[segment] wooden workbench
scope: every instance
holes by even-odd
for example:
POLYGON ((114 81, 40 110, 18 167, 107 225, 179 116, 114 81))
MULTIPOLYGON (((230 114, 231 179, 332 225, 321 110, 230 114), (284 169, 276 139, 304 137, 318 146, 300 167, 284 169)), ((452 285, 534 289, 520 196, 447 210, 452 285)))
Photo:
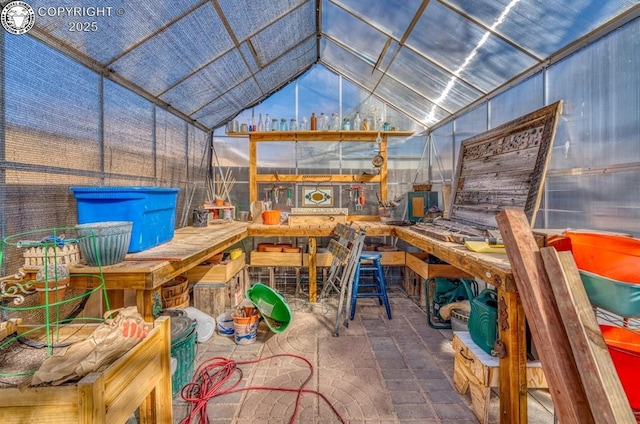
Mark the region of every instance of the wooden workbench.
POLYGON ((503 345, 504 356, 500 358, 500 423, 527 423, 527 406, 526 355, 525 316, 522 304, 519 300, 512 269, 506 254, 472 252, 460 244, 437 240, 408 227, 394 227, 394 233, 399 239, 419 248, 480 279, 496 287, 498 295, 498 339, 503 345))
MULTIPOLYGON (((301 225, 297 226, 281 225, 250 224, 247 229, 248 235, 256 237, 308 237, 308 266, 309 302, 317 302, 317 264, 316 260, 317 248, 317 237, 330 237, 336 224, 314 225, 301 225)), ((389 236, 393 235, 393 227, 385 224, 379 221, 355 221, 350 224, 355 228, 365 228, 367 236, 389 236)))
MULTIPOLYGON (((205 227, 184 227, 175 231, 174 237, 171 241, 144 251, 127 255, 125 261, 112 265, 102 267, 106 288, 109 292, 110 298, 114 296, 116 304, 124 289, 131 289, 136 291, 136 305, 147 321, 153 321, 153 306, 156 295, 164 283, 198 265, 207 259, 240 241, 247 236, 247 223, 235 222, 222 224, 205 227)), ((72 277, 77 279, 85 275, 95 275, 100 273, 100 268, 78 264, 69 268, 72 277)))

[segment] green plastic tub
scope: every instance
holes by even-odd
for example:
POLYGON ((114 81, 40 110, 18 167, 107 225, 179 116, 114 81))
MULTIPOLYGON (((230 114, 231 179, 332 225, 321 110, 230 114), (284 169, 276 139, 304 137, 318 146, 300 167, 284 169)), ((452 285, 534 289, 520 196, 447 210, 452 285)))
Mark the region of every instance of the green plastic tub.
POLYGON ((247 290, 247 298, 257 307, 270 330, 275 333, 281 333, 287 329, 292 320, 292 313, 290 308, 284 297, 280 293, 269 287, 261 283, 257 283, 247 290))
POLYGON ((580 270, 580 275, 591 304, 624 317, 631 318, 640 318, 640 284, 623 282, 612 279, 586 271, 580 270))

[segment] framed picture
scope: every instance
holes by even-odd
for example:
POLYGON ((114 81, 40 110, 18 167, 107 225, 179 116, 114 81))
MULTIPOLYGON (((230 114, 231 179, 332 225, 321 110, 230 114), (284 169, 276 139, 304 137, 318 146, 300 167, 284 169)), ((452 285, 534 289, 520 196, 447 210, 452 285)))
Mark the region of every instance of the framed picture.
POLYGON ((313 187, 302 187, 302 207, 333 207, 333 187, 329 186, 320 187, 317 186, 313 187))

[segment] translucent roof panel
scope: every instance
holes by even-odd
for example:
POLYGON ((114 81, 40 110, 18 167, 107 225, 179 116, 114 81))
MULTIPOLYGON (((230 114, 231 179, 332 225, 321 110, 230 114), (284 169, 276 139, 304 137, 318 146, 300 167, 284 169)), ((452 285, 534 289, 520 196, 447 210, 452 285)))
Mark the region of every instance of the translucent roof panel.
POLYGON ((381 98, 388 103, 395 105, 402 105, 401 110, 409 116, 420 122, 431 125, 447 117, 450 113, 437 106, 415 91, 411 90, 398 82, 389 77, 384 77, 376 93, 381 98))
POLYGON ((437 66, 411 50, 407 48, 403 48, 394 61, 387 74, 402 82, 413 90, 420 93, 432 102, 436 103, 442 108, 450 113, 460 109, 481 97, 482 93, 464 82, 451 73, 437 66))
MULTIPOLYGON (((362 17, 365 21, 370 23, 384 33, 398 40, 400 40, 415 15, 420 4, 420 1, 393 0, 383 1, 340 0, 332 1, 356 15, 362 17)), ((326 8, 329 2, 325 2, 323 4, 326 8)), ((344 28, 343 31, 349 31, 349 28, 344 28)))
POLYGON ((228 121, 247 106, 256 102, 259 98, 260 89, 253 79, 248 79, 236 87, 232 90, 226 92, 223 96, 219 97, 201 109, 190 115, 195 119, 209 127, 214 127, 219 123, 228 121))
POLYGON ((294 10, 272 25, 269 26, 250 38, 251 43, 256 53, 258 63, 264 65, 268 64, 297 46, 303 40, 307 39, 315 34, 315 8, 313 2, 308 3, 294 10))
POLYGON ((251 76, 238 50, 232 50, 205 67, 160 96, 161 99, 186 113, 190 114, 226 92, 251 76), (220 78, 220 75, 225 75, 225 78, 220 78))
POLYGON ((373 65, 362 60, 358 57, 334 43, 324 38, 321 43, 321 53, 322 63, 335 72, 344 76, 363 88, 368 90, 373 91, 378 82, 383 75, 379 70, 374 70, 373 65))
POLYGON ((323 12, 323 33, 361 59, 373 66, 375 65, 384 48, 388 38, 385 34, 377 30, 357 17, 335 6, 330 3, 326 3, 322 10, 323 12))
POLYGON ((356 0, 181 0, 110 0, 106 2, 82 0, 28 1, 35 13, 35 26, 26 36, 30 36, 76 59, 103 77, 125 86, 143 98, 159 105, 170 105, 167 109, 204 131, 219 127, 245 110, 278 91, 318 63, 376 99, 387 102, 389 107, 430 126, 456 113, 518 78, 527 76, 549 61, 550 56, 560 57, 574 50, 577 41, 594 32, 606 34, 626 20, 637 18, 640 13, 639 0, 437 0, 425 1, 383 0, 370 1, 356 0), (72 25, 86 21, 91 25, 84 31, 72 25))
POLYGON ((261 88, 263 93, 270 93, 282 87, 282 82, 285 81, 289 82, 295 77, 307 70, 315 62, 316 56, 316 51, 315 47, 316 43, 315 37, 311 37, 304 42, 288 52, 256 74, 257 79, 261 88))
MULTIPOLYGON (((231 28, 238 41, 243 41, 250 36, 267 27, 273 25, 277 27, 283 27, 283 23, 278 23, 278 20, 295 8, 306 3, 315 3, 303 0, 263 0, 259 1, 251 0, 219 0, 218 3, 231 28)), ((273 46, 277 50, 279 46, 273 46)))
POLYGON ((192 12, 113 63, 111 67, 121 75, 130 80, 138 81, 139 85, 152 94, 160 94, 183 79, 212 61, 233 46, 232 40, 227 32, 223 30, 222 22, 210 3, 207 3, 192 12))
POLYGON ((108 2, 97 2, 93 0, 60 0, 53 3, 49 0, 34 0, 28 2, 36 12, 36 27, 60 40, 65 44, 73 47, 80 52, 102 64, 108 63, 118 55, 157 33, 159 28, 163 28, 189 11, 195 9, 203 1, 185 0, 179 2, 153 1, 142 1, 133 3, 129 0, 112 0, 108 2), (84 19, 89 17, 96 22, 96 31, 76 31, 70 26, 74 20, 66 10, 78 7, 89 13, 95 10, 95 16, 79 16, 84 19), (58 11, 61 6, 64 12, 58 11))
POLYGON ((501 22, 494 30, 541 58, 547 57, 563 47, 587 34, 617 15, 620 11, 638 4, 638 0, 610 0, 602 1, 584 0, 562 1, 518 0, 449 0, 448 2, 463 13, 491 28, 496 22, 501 22))
POLYGON ((537 63, 534 59, 501 39, 482 27, 475 24, 437 2, 430 2, 421 18, 407 40, 407 45, 424 54, 431 60, 484 92, 489 92, 521 72, 537 63))

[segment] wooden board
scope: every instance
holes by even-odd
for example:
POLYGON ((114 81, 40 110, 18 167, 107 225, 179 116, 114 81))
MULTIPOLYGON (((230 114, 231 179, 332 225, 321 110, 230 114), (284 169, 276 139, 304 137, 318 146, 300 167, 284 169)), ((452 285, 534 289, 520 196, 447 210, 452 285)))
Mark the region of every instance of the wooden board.
POLYGON ((531 329, 532 338, 540 356, 548 382, 556 413, 562 423, 594 424, 596 422, 591 412, 588 399, 582 384, 577 364, 574 358, 556 301, 553 295, 553 291, 541 258, 539 249, 533 236, 527 216, 523 210, 505 210, 498 214, 497 221, 512 269, 520 298, 531 329))
POLYGON ((288 220, 288 224, 291 226, 320 225, 333 225, 337 223, 346 223, 346 215, 334 215, 318 214, 316 215, 289 215, 288 220))
POLYGON ((173 240, 169 242, 144 251, 128 254, 125 261, 146 261, 165 260, 173 262, 183 261, 197 254, 202 254, 203 260, 225 248, 230 246, 243 239, 246 235, 247 223, 232 222, 225 224, 194 229, 194 227, 188 227, 176 230, 173 240))
POLYGON ((191 269, 187 273, 188 282, 226 282, 245 266, 246 262, 246 256, 243 252, 239 257, 233 260, 229 260, 225 263, 213 265, 199 265, 191 269))
POLYGON ((595 421, 600 424, 634 424, 636 421, 623 388, 618 377, 579 273, 571 252, 558 252, 552 247, 541 248, 542 258, 550 280, 553 281, 552 287, 574 356, 590 406, 595 421))

